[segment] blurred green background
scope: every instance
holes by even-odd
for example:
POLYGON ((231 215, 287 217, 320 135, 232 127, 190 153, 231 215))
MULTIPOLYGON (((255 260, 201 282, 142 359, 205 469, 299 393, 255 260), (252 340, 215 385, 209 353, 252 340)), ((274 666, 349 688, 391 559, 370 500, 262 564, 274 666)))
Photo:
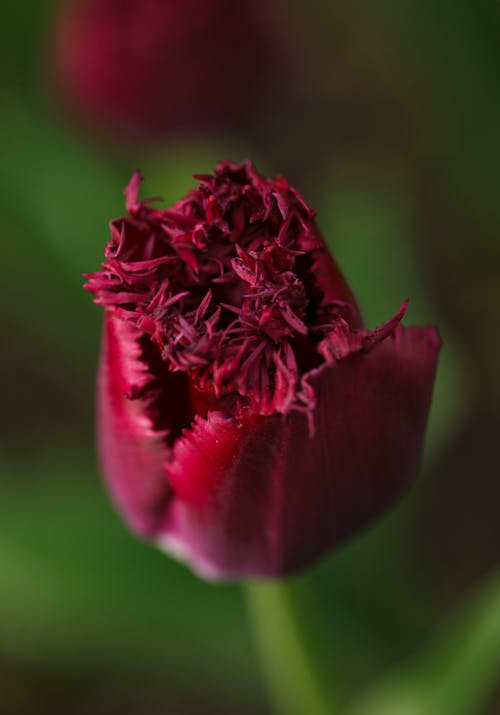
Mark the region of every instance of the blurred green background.
POLYGON ((170 559, 131 537, 111 507, 100 481, 94 456, 93 397, 101 314, 81 288, 83 272, 97 269, 108 234, 107 221, 123 212, 122 188, 139 165, 146 178, 145 193, 176 200, 192 185, 191 175, 212 170, 217 160, 252 158, 263 172, 283 173, 318 211, 319 222, 372 327, 390 316, 406 297, 411 298, 406 323, 437 323, 444 341, 421 480, 389 517, 291 583, 293 606, 315 654, 318 675, 358 712, 378 715, 499 713, 500 695, 492 686, 500 670, 499 503, 498 417, 500 397, 498 312, 499 308, 500 157, 499 10, 498 3, 404 0, 398 3, 297 0, 268 3, 286 62, 272 98, 252 124, 224 131, 171 132, 153 141, 108 142, 70 117, 46 85, 55 2, 4 2, 0 11, 0 194, 4 304, 0 313, 2 394, 0 470, 0 712, 5 715, 171 713, 178 715, 271 714, 265 683, 239 586, 205 584, 170 559))

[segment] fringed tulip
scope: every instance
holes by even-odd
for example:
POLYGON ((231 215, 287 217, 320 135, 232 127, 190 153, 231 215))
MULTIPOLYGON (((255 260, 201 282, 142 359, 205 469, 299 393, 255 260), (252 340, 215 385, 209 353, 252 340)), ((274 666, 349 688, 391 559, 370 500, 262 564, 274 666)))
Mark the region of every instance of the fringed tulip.
POLYGON ((128 216, 114 220, 102 270, 89 276, 87 286, 106 311, 98 384, 98 433, 103 472, 116 505, 133 530, 190 564, 197 573, 214 578, 280 576, 305 566, 352 535, 389 507, 414 480, 419 466, 440 341, 434 328, 403 328, 400 324, 406 305, 374 332, 366 328, 351 292, 330 255, 315 224, 313 211, 283 178, 264 179, 248 161, 241 164, 219 163, 214 175, 196 177, 202 182, 171 209, 159 209, 137 197, 142 177, 135 173, 125 192, 128 216))
POLYGON ((49 41, 50 71, 53 88, 77 119, 98 132, 114 136, 146 138, 176 132, 230 129, 236 132, 241 123, 252 123, 284 73, 283 62, 285 40, 280 41, 280 26, 263 0, 76 0, 62 0, 58 6, 49 41))

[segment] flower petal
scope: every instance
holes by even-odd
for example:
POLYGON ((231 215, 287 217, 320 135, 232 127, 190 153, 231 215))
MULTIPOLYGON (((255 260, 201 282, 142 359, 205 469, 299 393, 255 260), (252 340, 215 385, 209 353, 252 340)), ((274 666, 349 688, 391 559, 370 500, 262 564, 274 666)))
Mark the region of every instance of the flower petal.
POLYGON ((329 252, 327 245, 320 231, 316 230, 316 238, 319 240, 323 250, 316 251, 313 260, 312 270, 317 284, 324 294, 324 303, 339 301, 347 304, 350 308, 349 322, 354 329, 363 326, 363 321, 359 307, 350 287, 344 277, 339 267, 329 252))
POLYGON ((281 575, 299 568, 340 542, 385 510, 417 475, 440 342, 434 328, 396 329, 393 335, 374 347, 369 353, 351 354, 317 376, 315 386, 317 397, 315 436, 310 439, 305 415, 297 414, 249 417, 240 423, 210 411, 206 420, 197 416, 193 428, 177 440, 167 471, 174 493, 157 541, 165 548, 188 562, 205 577, 224 578, 246 575, 281 575))
POLYGON ((155 532, 171 497, 171 490, 165 476, 164 465, 168 452, 164 433, 155 430, 150 409, 150 399, 141 397, 141 391, 152 379, 141 356, 139 341, 141 334, 140 330, 106 312, 98 377, 98 393, 97 400, 98 422, 97 429, 100 457, 106 481, 116 505, 133 529, 141 535, 150 535, 155 532))

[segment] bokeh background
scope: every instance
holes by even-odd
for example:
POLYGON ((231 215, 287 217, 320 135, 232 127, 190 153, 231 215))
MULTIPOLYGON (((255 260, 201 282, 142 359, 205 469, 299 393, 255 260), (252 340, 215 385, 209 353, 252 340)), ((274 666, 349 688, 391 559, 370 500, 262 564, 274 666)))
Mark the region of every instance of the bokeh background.
POLYGON ((236 585, 210 585, 129 534, 110 505, 99 478, 94 452, 93 399, 101 314, 81 288, 83 272, 99 267, 109 219, 123 212, 122 189, 137 166, 146 177, 144 193, 175 201, 192 185, 191 174, 211 171, 218 160, 252 158, 262 172, 283 173, 318 211, 319 222, 372 327, 392 315, 405 297, 411 298, 406 323, 437 323, 444 341, 421 480, 390 516, 292 582, 293 607, 316 656, 318 677, 363 713, 466 715, 500 712, 500 695, 493 685, 500 671, 499 506, 499 280, 500 176, 499 5, 492 1, 378 0, 268 0, 267 4, 207 1, 119 2, 89 30, 77 14, 68 20, 72 3, 3 0, 0 11, 0 183, 2 290, 0 505, 0 712, 7 715, 84 714, 268 715, 272 712, 241 589, 236 585))

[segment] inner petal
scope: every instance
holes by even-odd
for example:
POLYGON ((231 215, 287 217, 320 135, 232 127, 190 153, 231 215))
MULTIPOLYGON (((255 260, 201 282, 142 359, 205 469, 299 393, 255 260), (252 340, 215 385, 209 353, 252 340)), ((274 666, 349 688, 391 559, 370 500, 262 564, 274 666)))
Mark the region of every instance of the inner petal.
POLYGON ((149 335, 145 334, 138 339, 141 349, 141 358, 147 365, 148 374, 153 376, 146 389, 149 400, 149 414, 155 430, 165 434, 165 440, 168 446, 172 447, 185 429, 189 429, 194 419, 195 414, 192 408, 190 397, 190 390, 188 374, 182 371, 172 372, 165 361, 161 357, 159 349, 151 340, 149 335))

